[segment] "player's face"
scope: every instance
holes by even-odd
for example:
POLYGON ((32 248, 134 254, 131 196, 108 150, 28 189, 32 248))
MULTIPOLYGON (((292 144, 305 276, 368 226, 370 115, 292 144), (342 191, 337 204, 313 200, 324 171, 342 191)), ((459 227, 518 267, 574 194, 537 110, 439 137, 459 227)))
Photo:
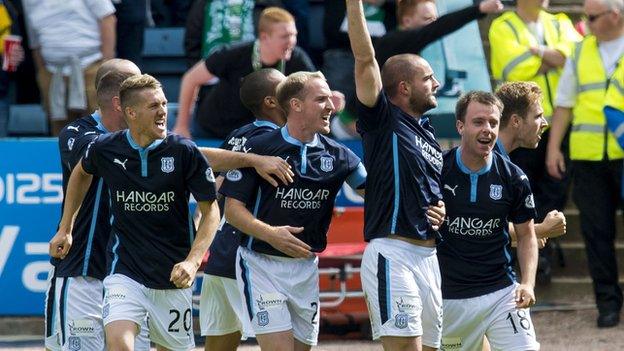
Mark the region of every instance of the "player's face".
POLYGON ((471 101, 468 106, 466 111, 466 115, 463 122, 457 120, 457 129, 461 137, 461 142, 462 152, 480 158, 486 158, 491 152, 499 131, 500 112, 496 106, 482 104, 475 101, 471 101))
POLYGON ((315 133, 328 134, 330 131, 330 119, 334 106, 331 100, 332 93, 327 83, 323 79, 315 78, 307 83, 304 99, 302 103, 302 111, 304 115, 306 127, 309 131, 315 133))
POLYGON ((403 20, 403 26, 407 29, 415 29, 420 28, 436 20, 438 16, 436 5, 433 1, 425 1, 417 4, 415 9, 410 16, 406 16, 403 20))
POLYGON ((271 25, 267 33, 261 33, 261 39, 263 39, 264 45, 268 51, 274 53, 279 56, 280 59, 287 60, 291 59, 292 52, 297 42, 297 30, 294 22, 283 22, 277 23, 271 25))
POLYGON ((424 60, 418 63, 417 72, 410 84, 412 89, 409 98, 409 104, 411 109, 415 112, 424 113, 429 110, 437 107, 437 100, 435 95, 440 84, 435 78, 432 69, 428 63, 424 60))
POLYGON ((156 89, 145 89, 139 93, 139 98, 134 109, 135 113, 132 125, 135 130, 141 135, 153 140, 166 138, 167 129, 167 100, 161 88, 156 89))
POLYGON ((538 145, 542 134, 548 124, 543 115, 543 109, 540 103, 535 103, 530 106, 526 117, 520 119, 520 127, 518 133, 519 139, 521 142, 521 147, 535 149, 538 145))

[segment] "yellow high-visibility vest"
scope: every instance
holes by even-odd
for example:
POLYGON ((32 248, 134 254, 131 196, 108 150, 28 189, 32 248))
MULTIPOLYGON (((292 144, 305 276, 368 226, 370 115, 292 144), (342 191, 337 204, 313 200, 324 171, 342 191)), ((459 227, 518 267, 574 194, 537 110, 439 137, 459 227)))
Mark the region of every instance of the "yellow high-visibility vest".
POLYGON ((605 106, 609 106, 624 112, 624 57, 620 59, 616 69, 610 78, 610 80, 605 99, 605 106))
POLYGON ((613 135, 607 128, 605 115, 603 111, 608 77, 602 62, 596 38, 590 35, 576 45, 572 58, 574 71, 577 81, 577 96, 575 105, 572 111, 573 115, 570 138, 570 159, 575 160, 596 161, 603 160, 605 156, 610 160, 624 158, 624 150, 621 149, 613 135))
POLYGON ((565 14, 551 14, 541 10, 538 19, 544 30, 544 43, 540 43, 521 18, 513 10, 504 13, 493 21, 489 31, 489 39, 491 51, 490 65, 494 79, 499 83, 510 81, 533 81, 541 88, 544 98, 543 102, 544 116, 550 121, 554 108, 558 83, 561 73, 561 69, 554 69, 544 73, 537 73, 543 61, 538 55, 533 55, 529 49, 540 45, 545 45, 549 48, 559 50, 566 58, 572 53, 575 43, 583 39, 581 35, 575 30, 571 21, 565 14))

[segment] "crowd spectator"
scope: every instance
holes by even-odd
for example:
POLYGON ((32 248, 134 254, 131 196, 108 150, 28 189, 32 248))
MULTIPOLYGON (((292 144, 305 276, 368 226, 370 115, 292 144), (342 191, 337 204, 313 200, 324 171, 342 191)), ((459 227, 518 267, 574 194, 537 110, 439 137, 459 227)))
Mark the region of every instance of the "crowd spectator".
POLYGON ((114 7, 110 0, 66 0, 59 2, 25 0, 23 2, 31 48, 37 71, 37 80, 49 121, 51 134, 56 136, 65 124, 87 113, 96 109, 95 84, 95 74, 102 61, 115 57, 115 22, 114 7))
POLYGON ((180 88, 179 109, 174 132, 196 138, 223 138, 237 128, 254 120, 253 114, 242 105, 239 96, 241 78, 254 71, 264 68, 274 68, 286 75, 298 71, 314 71, 315 67, 306 53, 296 45, 297 32, 293 16, 282 8, 268 7, 261 13, 258 23, 258 40, 237 44, 221 48, 204 60, 200 61, 184 74, 180 88), (192 118, 191 108, 198 87, 216 77, 220 80, 196 109, 195 118, 192 118))
POLYGON ((175 27, 184 26, 190 9, 192 0, 149 0, 151 18, 153 22, 152 25, 159 27, 175 27))
POLYGON ((619 323, 623 300, 622 291, 619 285, 618 267, 614 241, 616 232, 615 221, 616 210, 620 204, 624 151, 618 144, 613 134, 607 128, 603 109, 608 81, 618 62, 624 54, 624 0, 585 0, 583 7, 591 33, 576 45, 571 56, 566 60, 557 91, 556 108, 553 115, 550 139, 547 146, 546 165, 551 176, 561 178, 566 168, 561 147, 567 128, 571 125, 569 140, 569 153, 572 164, 573 199, 579 209, 581 229, 585 242, 587 258, 599 315, 597 321, 598 327, 613 327, 619 323))
POLYGON ((116 53, 118 58, 130 60, 140 67, 142 63, 142 53, 144 45, 144 30, 146 26, 147 12, 147 4, 148 0, 121 0, 114 2, 117 20, 116 31, 117 36, 116 45, 116 53))
MULTIPOLYGON (((11 2, 7 0, 0 0, 0 55, 6 54, 13 65, 19 65, 24 58, 24 52, 21 44, 16 44, 11 48, 11 52, 4 53, 5 48, 4 41, 7 36, 19 34, 19 30, 16 19, 17 15, 16 11, 11 2)), ((0 137, 6 137, 8 133, 9 105, 10 73, 3 69, 0 72, 0 137)), ((0 63, 4 63, 2 58, 0 63)))
MULTIPOLYGON (((550 122, 553 112, 559 78, 566 59, 572 52, 574 44, 582 39, 581 35, 576 31, 573 24, 564 13, 551 14, 546 11, 549 1, 518 0, 515 11, 508 11, 493 21, 489 31, 491 54, 491 67, 493 76, 498 82, 513 81, 533 81, 541 88, 544 97, 542 104, 546 120, 550 122)), ((530 180, 536 204, 538 222, 543 220, 547 213, 553 209, 562 210, 566 203, 569 179, 567 175, 561 180, 550 177, 545 166, 546 147, 550 134, 548 130, 542 135, 542 139, 537 149, 519 148, 510 154, 511 160, 523 170, 530 180)), ((538 281, 544 283, 550 282, 551 270, 550 258, 552 249, 551 241, 540 253, 538 281)))

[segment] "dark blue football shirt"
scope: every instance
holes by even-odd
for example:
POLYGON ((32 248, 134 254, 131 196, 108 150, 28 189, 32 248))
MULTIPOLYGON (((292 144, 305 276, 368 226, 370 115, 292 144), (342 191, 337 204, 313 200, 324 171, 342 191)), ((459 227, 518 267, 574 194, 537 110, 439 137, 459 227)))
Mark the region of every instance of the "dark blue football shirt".
MULTIPOLYGON (((249 168, 228 172, 220 191, 224 196, 233 198, 245 203, 249 211, 258 219, 273 226, 283 226, 304 227, 303 232, 294 235, 309 245, 314 252, 323 252, 327 243, 326 235, 331 220, 335 198, 345 181, 354 188, 362 187, 366 178, 366 172, 358 157, 348 148, 327 137, 317 134, 313 141, 305 144, 289 135, 287 126, 278 130, 258 136, 247 142, 247 146, 256 154, 278 156, 288 161, 295 175, 293 183, 274 187, 260 177, 254 170, 249 168)), ((242 233, 241 245, 257 252, 280 256, 288 256, 264 242, 242 233)))
POLYGON ((500 139, 497 139, 496 142, 493 147, 493 151, 496 152, 506 160, 509 161, 511 161, 507 151, 506 150, 500 139))
MULTIPOLYGON (((108 189, 101 178, 94 177, 76 217, 72 231, 73 243, 66 257, 61 260, 52 258, 52 262, 55 266, 55 277, 66 277, 87 276, 102 280, 106 275, 106 248, 109 240, 111 227, 110 222, 109 199, 108 189)), ((101 116, 97 113, 79 119, 66 126, 59 134, 59 147, 63 177, 63 192, 66 193, 68 182, 73 169, 83 156, 88 145, 100 135, 108 132, 101 122, 101 116)))
POLYGON ((533 198, 527 176, 519 168, 496 153, 492 153, 486 166, 477 172, 472 172, 461 162, 461 148, 455 148, 444 153, 444 166, 442 174, 444 200, 446 207, 446 219, 440 230, 441 237, 437 246, 437 252, 442 278, 442 294, 444 299, 463 299, 484 295, 506 287, 515 282, 515 274, 512 267, 511 250, 511 241, 508 231, 509 221, 518 225, 535 218, 536 214, 533 198))
MULTIPOLYGON (((210 247, 210 254, 205 269, 204 273, 227 278, 236 279, 235 270, 236 253, 239 245, 241 236, 239 231, 228 223, 222 218, 220 229, 218 230, 210 247)), ((220 147, 222 149, 244 152, 250 151, 246 145, 247 141, 256 136, 275 130, 279 127, 272 122, 257 120, 233 131, 225 140, 220 147)), ((220 201, 220 208, 223 209, 222 205, 223 201, 220 201)))
POLYGON ((365 241, 386 237, 395 234, 409 238, 424 240, 435 238, 436 234, 426 218, 426 211, 429 205, 437 204, 442 198, 440 190, 440 173, 442 169, 442 151, 434 136, 434 131, 427 118, 416 119, 401 110, 389 101, 383 90, 374 107, 370 108, 358 102, 358 115, 357 128, 362 137, 365 164, 368 173, 365 200, 365 241))
POLYGON ((213 171, 193 142, 174 134, 168 134, 166 138, 157 140, 147 147, 139 147, 127 130, 101 136, 91 144, 82 161, 82 165, 86 172, 102 177, 110 189, 111 209, 113 220, 109 252, 111 256, 109 272, 122 274, 150 288, 161 289, 177 288, 168 280, 173 266, 186 258, 194 239, 195 231, 188 204, 190 193, 198 201, 213 201, 216 195, 213 171))

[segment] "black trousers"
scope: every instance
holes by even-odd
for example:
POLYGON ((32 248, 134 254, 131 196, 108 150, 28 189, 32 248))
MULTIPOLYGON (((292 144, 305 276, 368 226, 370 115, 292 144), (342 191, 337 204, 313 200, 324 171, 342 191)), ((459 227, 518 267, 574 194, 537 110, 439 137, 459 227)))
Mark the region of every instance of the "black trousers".
POLYGON ((597 306, 600 313, 620 310, 623 302, 622 291, 618 283, 618 271, 615 247, 615 238, 616 232, 615 219, 616 211, 620 204, 622 180, 622 160, 606 161, 573 161, 573 198, 580 212, 580 220, 582 233, 585 241, 588 264, 593 283, 593 287, 597 306))

